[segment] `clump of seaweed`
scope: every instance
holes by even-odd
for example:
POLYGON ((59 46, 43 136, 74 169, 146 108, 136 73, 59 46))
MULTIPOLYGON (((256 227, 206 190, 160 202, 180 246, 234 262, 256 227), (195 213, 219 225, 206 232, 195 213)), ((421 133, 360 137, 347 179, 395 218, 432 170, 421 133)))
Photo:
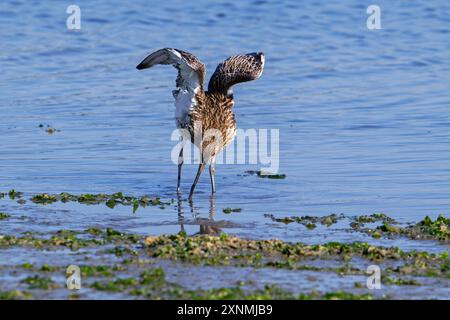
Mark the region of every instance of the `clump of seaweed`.
POLYGON ((96 281, 90 285, 90 288, 101 291, 116 292, 126 292, 132 296, 141 297, 152 299, 166 299, 213 300, 225 300, 248 299, 252 300, 283 299, 298 299, 302 300, 319 299, 345 299, 360 300, 373 299, 372 294, 357 294, 341 291, 320 293, 316 291, 309 293, 294 294, 291 292, 273 285, 267 285, 260 289, 246 290, 241 286, 246 282, 240 283, 234 287, 190 290, 185 288, 176 283, 168 282, 165 277, 165 271, 160 267, 156 267, 142 272, 138 278, 117 278, 107 281, 96 281))
POLYGON ((256 175, 256 176, 261 178, 276 179, 285 179, 287 175, 283 174, 276 174, 265 172, 260 170, 254 171, 256 170, 248 170, 250 171, 245 171, 245 174, 250 175, 256 175))
POLYGON ((126 206, 132 206, 133 210, 134 214, 139 207, 154 206, 158 206, 162 209, 164 209, 166 205, 170 205, 172 202, 164 202, 158 197, 153 197, 145 196, 139 197, 125 196, 121 191, 113 194, 87 194, 75 195, 65 192, 58 194, 51 194, 45 193, 34 195, 31 199, 31 201, 37 204, 49 204, 60 201, 64 203, 69 202, 79 202, 77 203, 92 205, 104 203, 108 207, 112 209, 118 204, 126 206))
MULTIPOLYGON (((331 292, 319 292, 315 290, 296 294, 275 285, 266 285, 261 288, 249 288, 250 282, 238 281, 233 287, 204 289, 188 289, 176 283, 167 281, 164 269, 160 266, 152 267, 146 264, 141 266, 144 270, 135 275, 123 276, 124 267, 120 265, 81 265, 80 270, 83 277, 83 286, 95 290, 110 293, 120 293, 131 297, 151 299, 192 299, 223 300, 248 299, 252 300, 281 299, 298 299, 302 300, 321 299, 355 299, 359 300, 374 299, 371 294, 357 294, 343 291, 331 292)), ((43 290, 47 291, 57 289, 61 287, 49 276, 36 274, 21 280, 21 283, 27 284, 29 290, 43 290)), ((0 299, 33 299, 31 293, 15 290, 13 291, 0 291, 0 299)), ((51 266, 47 265, 37 268, 29 264, 26 269, 41 272, 64 272, 66 266, 51 266)), ((70 295, 69 299, 79 299, 79 295, 70 295)))
POLYGON ((34 275, 36 276, 31 276, 26 278, 21 281, 23 283, 28 284, 30 290, 31 289, 37 289, 48 290, 53 289, 58 287, 58 286, 51 278, 47 277, 42 277, 38 275, 34 275))
POLYGON ((416 240, 423 239, 432 239, 448 243, 450 240, 450 219, 443 216, 440 214, 434 222, 428 215, 422 220, 417 223, 404 226, 400 226, 394 219, 390 218, 383 214, 374 214, 369 216, 361 216, 354 218, 354 221, 350 225, 354 230, 368 234, 375 238, 399 236, 400 235, 416 240), (381 225, 379 225, 374 228, 365 228, 365 223, 373 223, 375 222, 381 222, 381 225))
MULTIPOLYGON (((361 257, 371 261, 399 260, 405 262, 404 266, 412 266, 414 274, 424 275, 431 270, 437 275, 449 274, 450 270, 448 256, 415 251, 407 252, 403 251, 397 247, 386 247, 371 245, 367 243, 356 242, 347 244, 343 243, 332 242, 320 245, 308 245, 301 243, 290 243, 279 240, 248 240, 222 234, 220 237, 204 235, 189 237, 183 232, 177 235, 157 236, 146 237, 144 244, 146 249, 151 257, 169 259, 196 264, 209 265, 222 265, 283 268, 294 269, 301 269, 306 267, 298 264, 302 261, 308 261, 316 259, 329 259, 333 257, 347 261, 354 256, 361 257)), ((391 269, 391 272, 402 272, 402 270, 391 269)), ((355 270, 342 270, 342 272, 355 272, 355 270)))
POLYGON ((31 232, 19 237, 10 235, 0 235, 0 248, 14 246, 31 247, 39 249, 57 247, 65 247, 75 251, 84 247, 95 247, 108 244, 121 245, 132 245, 136 244, 140 241, 140 237, 136 235, 122 233, 113 229, 108 228, 104 231, 95 228, 91 228, 84 231, 59 230, 49 238, 35 237, 31 232), (91 235, 91 237, 87 237, 84 235, 91 235))
POLYGON ((19 192, 13 189, 11 189, 8 193, 8 195, 11 200, 15 200, 16 198, 19 199, 23 196, 23 193, 21 192, 19 192))
POLYGON ((406 234, 412 238, 416 239, 424 236, 428 238, 436 239, 448 242, 450 239, 450 218, 447 218, 441 215, 439 215, 435 221, 427 216, 421 221, 415 225, 406 228, 400 231, 404 234, 406 234))
POLYGON ((224 208, 223 211, 225 214, 229 214, 234 212, 235 213, 241 212, 243 210, 240 208, 234 208, 226 207, 228 208, 224 208))
POLYGON ((0 220, 6 219, 10 217, 10 215, 6 213, 2 212, 0 212, 0 220))
POLYGON ((0 300, 16 300, 31 299, 32 297, 33 296, 29 293, 24 291, 18 290, 12 290, 8 291, 0 291, 0 300))
POLYGON ((318 223, 327 227, 328 227, 336 223, 340 219, 344 217, 343 215, 337 216, 339 215, 334 214, 323 216, 295 216, 279 218, 276 217, 272 214, 265 214, 264 216, 271 219, 273 221, 279 222, 287 224, 294 222, 298 223, 303 225, 309 229, 314 229, 318 223))

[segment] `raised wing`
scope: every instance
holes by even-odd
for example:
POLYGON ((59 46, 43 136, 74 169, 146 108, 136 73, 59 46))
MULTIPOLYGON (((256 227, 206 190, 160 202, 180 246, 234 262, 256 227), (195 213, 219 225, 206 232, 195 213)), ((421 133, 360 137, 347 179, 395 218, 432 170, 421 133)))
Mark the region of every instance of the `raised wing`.
POLYGON ((205 65, 192 54, 181 50, 169 48, 165 48, 154 52, 145 58, 136 68, 139 70, 150 68, 158 64, 166 65, 171 64, 178 70, 178 74, 176 82, 177 88, 194 92, 199 88, 203 88, 205 76, 205 65))
POLYGON ((216 69, 209 82, 208 87, 208 92, 217 92, 227 94, 229 89, 235 84, 258 79, 261 75, 264 68, 265 58, 263 52, 251 53, 244 55, 239 55, 233 56, 220 63, 216 69))

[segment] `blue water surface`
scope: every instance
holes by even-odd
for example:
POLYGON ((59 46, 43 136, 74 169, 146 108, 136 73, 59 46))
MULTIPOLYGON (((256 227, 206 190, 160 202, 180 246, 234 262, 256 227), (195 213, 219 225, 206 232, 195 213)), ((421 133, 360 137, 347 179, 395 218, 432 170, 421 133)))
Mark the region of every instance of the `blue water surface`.
MULTIPOLYGON (((136 196, 146 194, 176 199, 176 166, 171 160, 174 107, 171 93, 177 70, 163 66, 139 72, 134 68, 148 53, 163 47, 174 47, 194 53, 207 65, 207 79, 220 61, 233 54, 262 51, 266 54, 265 72, 259 80, 234 87, 235 109, 238 126, 243 129, 280 129, 280 171, 287 179, 275 180, 242 175, 248 170, 259 170, 261 164, 218 164, 216 176, 215 218, 241 225, 233 231, 251 237, 276 237, 297 240, 308 234, 304 226, 291 226, 279 230, 263 214, 288 215, 321 215, 336 213, 350 215, 384 212, 401 221, 416 221, 427 215, 450 214, 450 62, 450 4, 446 1, 376 1, 381 9, 381 30, 369 30, 366 25, 368 1, 163 1, 77 1, 81 10, 81 31, 68 31, 66 24, 68 3, 63 1, 2 1, 0 5, 0 138, 0 190, 16 189, 29 194, 45 192, 108 193, 120 191, 136 196), (241 207, 243 212, 226 215, 221 210, 226 207, 241 207), (47 125, 60 130, 50 135, 45 130, 47 125)), ((70 220, 61 216, 59 226, 66 228, 86 226, 91 222, 107 225, 116 223, 124 229, 148 233, 177 232, 180 214, 189 219, 208 218, 211 210, 209 179, 206 172, 199 182, 192 211, 185 200, 196 171, 196 165, 185 165, 182 180, 182 205, 164 210, 144 209, 133 216, 126 210, 115 213, 107 208, 74 207, 70 220)))

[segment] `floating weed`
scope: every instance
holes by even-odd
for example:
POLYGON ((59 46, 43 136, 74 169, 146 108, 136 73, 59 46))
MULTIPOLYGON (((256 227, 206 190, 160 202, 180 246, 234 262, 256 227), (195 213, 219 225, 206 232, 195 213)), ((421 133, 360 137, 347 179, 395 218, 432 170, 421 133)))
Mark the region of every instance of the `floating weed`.
POLYGON ((287 175, 283 174, 275 174, 266 172, 259 170, 257 171, 253 170, 245 171, 245 173, 248 175, 255 175, 261 178, 278 179, 285 179, 287 175))
POLYGON ((95 235, 95 238, 80 237, 78 236, 84 233, 70 230, 62 230, 58 231, 49 238, 38 238, 30 233, 19 237, 8 235, 0 235, 0 247, 18 246, 29 247, 33 247, 37 249, 42 249, 54 247, 67 247, 74 251, 84 247, 95 247, 108 244, 123 245, 129 245, 136 244, 140 241, 141 237, 137 235, 122 233, 111 228, 107 228, 104 232, 99 229, 93 228, 85 230, 84 234, 91 235, 95 235))
POLYGON ((86 230, 86 233, 97 236, 101 235, 102 233, 101 229, 97 228, 90 228, 86 230))
POLYGON ((421 283, 414 279, 410 278, 408 279, 396 277, 395 278, 393 277, 384 276, 381 280, 382 284, 387 285, 394 285, 398 286, 402 285, 413 286, 419 286, 422 284, 421 283))
POLYGON ((57 286, 51 278, 45 277, 40 277, 39 275, 35 275, 35 276, 24 278, 21 282, 29 285, 29 289, 37 289, 48 290, 56 288, 57 286))
POLYGON ((229 214, 233 212, 240 212, 243 210, 240 208, 234 208, 226 207, 228 208, 224 208, 223 211, 225 214, 229 214))
POLYGON ((138 253, 135 249, 132 249, 128 247, 121 246, 117 246, 108 250, 105 252, 113 254, 118 257, 121 257, 125 255, 125 254, 129 254, 137 257, 138 253))
POLYGON ((114 199, 110 199, 105 202, 106 206, 112 209, 114 209, 114 208, 118 202, 114 199))
POLYGON ((400 232, 400 228, 393 226, 385 222, 379 227, 377 227, 377 229, 383 232, 394 233, 398 233, 400 232))
POLYGON ((323 295, 323 299, 328 300, 371 300, 373 299, 373 295, 369 294, 362 294, 360 295, 342 291, 338 291, 336 292, 332 292, 326 293, 323 295))
POLYGON ((60 267, 55 266, 51 266, 47 264, 44 264, 40 269, 41 271, 46 272, 54 272, 60 270, 60 267))
MULTIPOLYGON (((398 260, 412 266, 412 273, 424 276, 427 270, 433 270, 437 276, 445 276, 449 273, 448 268, 448 258, 439 254, 432 254, 414 251, 406 252, 396 247, 387 247, 377 246, 362 242, 346 243, 331 242, 319 245, 308 245, 301 243, 289 243, 278 240, 252 240, 242 239, 232 236, 222 236, 218 237, 206 235, 201 235, 189 237, 184 234, 147 237, 144 242, 145 248, 151 257, 175 260, 196 264, 211 265, 251 266, 256 267, 272 267, 294 269, 301 268, 298 263, 303 260, 336 258, 346 261, 351 261, 352 257, 357 256, 372 261, 398 260)), ((342 270, 331 270, 339 273, 362 274, 361 270, 345 266, 342 270)), ((391 272, 404 273, 404 270, 391 270, 391 272)))
POLYGON ((97 290, 101 291, 120 292, 132 286, 138 285, 138 281, 136 279, 129 277, 131 278, 118 278, 114 280, 105 282, 95 281, 90 287, 97 290))
POLYGON ((140 277, 140 284, 145 285, 151 284, 154 285, 160 285, 164 283, 165 281, 165 274, 164 270, 160 267, 158 267, 151 270, 143 272, 140 277))
POLYGON ((111 228, 107 228, 106 231, 106 235, 109 237, 120 236, 124 235, 122 233, 118 231, 111 228))
POLYGON ((306 226, 308 229, 312 229, 316 228, 316 225, 315 224, 310 222, 311 223, 307 223, 306 226))
POLYGON ((0 212, 0 220, 2 220, 12 217, 8 214, 3 212, 0 212))
POLYGON ((398 226, 396 221, 394 219, 390 218, 383 214, 375 214, 368 216, 361 216, 354 218, 354 221, 350 225, 354 230, 368 234, 375 238, 379 238, 383 236, 388 236, 392 237, 401 235, 415 240, 426 239, 432 239, 448 243, 450 240, 450 219, 441 215, 434 221, 429 217, 427 216, 422 220, 415 224, 410 224, 404 227, 398 226), (373 223, 375 222, 382 222, 382 224, 373 229, 364 227, 364 224, 369 223, 373 223))
POLYGON ((59 200, 56 197, 56 196, 45 193, 42 194, 36 195, 31 198, 31 201, 35 203, 42 204, 50 204, 55 202, 59 200))
POLYGON ((134 201, 133 199, 133 213, 135 213, 139 207, 139 200, 135 199, 134 201))
POLYGON ((103 265, 81 265, 80 268, 81 276, 87 276, 85 277, 92 276, 113 276, 114 272, 114 271, 118 271, 122 269, 119 268, 114 266, 114 267, 103 265))
MULTIPOLYGON (((369 299, 370 295, 360 295, 344 292, 318 293, 314 291, 309 294, 304 294, 297 295, 273 285, 264 286, 262 289, 244 290, 241 286, 245 286, 249 283, 242 281, 238 282, 236 287, 188 290, 178 284, 166 281, 164 269, 160 267, 156 267, 145 270, 137 277, 117 277, 110 280, 99 280, 87 285, 92 289, 107 292, 119 292, 135 296, 140 296, 153 299, 191 299, 200 300, 204 299, 213 300, 248 299, 252 300, 256 299, 260 300, 265 299, 369 299)), ((114 271, 124 271, 123 266, 116 266, 96 265, 90 266, 82 265, 80 267, 82 276, 87 277, 91 276, 110 277, 114 276, 114 271)), ((58 288, 53 280, 47 277, 42 277, 36 276, 24 278, 21 282, 28 284, 30 289, 35 289, 48 290, 58 288)), ((0 299, 23 299, 32 298, 31 294, 21 291, 0 292, 0 299)), ((77 299, 81 297, 76 294, 69 297, 71 299, 77 299)), ((60 267, 51 266, 50 269, 59 269, 60 267)))
POLYGON ((408 234, 409 233, 414 235, 415 232, 419 233, 421 232, 426 235, 436 239, 441 240, 448 241, 450 238, 450 218, 447 218, 441 215, 439 215, 437 219, 434 221, 427 216, 421 221, 409 230, 408 234))
POLYGON ((317 223, 328 227, 336 223, 340 219, 344 218, 343 214, 339 216, 334 214, 323 216, 295 216, 278 218, 271 214, 265 214, 264 216, 271 219, 272 221, 279 222, 287 224, 294 222, 298 223, 303 225, 309 229, 314 229, 317 223))
POLYGON ((32 297, 33 296, 29 293, 24 291, 17 290, 14 290, 10 291, 0 291, 0 300, 12 300, 31 299, 32 297))
POLYGON ((139 207, 154 206, 159 206, 160 209, 165 209, 165 206, 173 204, 173 202, 164 202, 158 197, 152 198, 148 196, 137 197, 125 196, 121 191, 113 194, 87 194, 75 195, 65 192, 58 194, 51 194, 45 193, 34 195, 31 199, 31 201, 37 204, 49 204, 60 201, 64 203, 69 202, 77 202, 81 204, 92 205, 104 203, 108 207, 112 209, 118 204, 126 206, 132 206, 133 214, 137 211, 139 207))
POLYGON ((296 299, 303 300, 313 300, 323 299, 328 300, 332 299, 341 300, 370 300, 374 297, 370 294, 364 294, 360 295, 342 291, 326 293, 321 293, 314 291, 309 294, 303 293, 298 295, 273 285, 267 285, 262 289, 258 289, 251 291, 245 291, 240 286, 227 288, 216 288, 207 290, 187 291, 179 291, 178 294, 182 299, 205 300, 243 300, 241 299, 250 300, 292 300, 296 299))
POLYGON ((22 192, 19 192, 13 189, 12 189, 8 192, 9 198, 13 200, 17 198, 21 198, 23 194, 22 192))

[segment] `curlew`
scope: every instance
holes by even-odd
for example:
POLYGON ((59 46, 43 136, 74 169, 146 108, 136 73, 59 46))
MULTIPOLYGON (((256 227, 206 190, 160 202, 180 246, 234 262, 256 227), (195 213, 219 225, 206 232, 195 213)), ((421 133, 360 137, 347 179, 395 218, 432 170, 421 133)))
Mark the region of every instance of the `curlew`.
MULTIPOLYGON (((215 193, 215 156, 232 141, 236 133, 236 122, 233 110, 234 102, 232 88, 235 84, 258 79, 263 71, 265 59, 263 52, 232 56, 222 62, 218 65, 209 82, 207 91, 204 90, 204 85, 206 69, 204 64, 192 54, 184 51, 170 48, 165 48, 156 51, 147 56, 137 67, 138 70, 149 68, 157 64, 172 65, 179 71, 176 81, 176 89, 172 91, 175 102, 175 114, 176 126, 184 132, 188 132, 191 142, 197 146, 200 150, 201 159, 195 179, 190 190, 189 199, 191 201, 197 183, 206 165, 210 163, 209 169, 212 193, 215 193)), ((181 148, 178 160, 178 170, 177 191, 180 191, 181 170, 183 163, 183 148, 181 148)))

